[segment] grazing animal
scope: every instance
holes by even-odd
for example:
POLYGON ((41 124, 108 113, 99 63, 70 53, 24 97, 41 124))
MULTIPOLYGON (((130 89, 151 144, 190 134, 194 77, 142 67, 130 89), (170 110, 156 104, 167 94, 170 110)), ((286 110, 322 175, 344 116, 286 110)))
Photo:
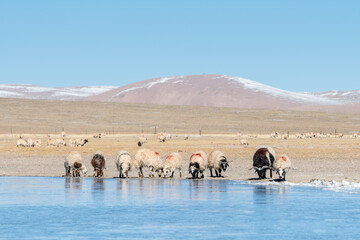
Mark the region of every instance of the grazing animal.
POLYGON ((36 139, 35 141, 34 139, 34 147, 41 147, 41 140, 40 139, 36 139))
POLYGON ((93 138, 99 138, 100 140, 101 136, 101 133, 94 133, 93 136, 93 138))
POLYGON ((69 146, 71 147, 75 147, 76 145, 76 140, 74 139, 69 139, 69 146))
POLYGON ((70 151, 65 158, 64 164, 65 170, 65 176, 81 177, 80 176, 80 172, 82 172, 84 176, 85 176, 87 172, 87 168, 85 166, 82 162, 82 158, 80 154, 76 151, 70 151))
POLYGON ((87 140, 89 139, 76 139, 75 141, 75 145, 76 147, 83 146, 90 141, 87 140))
POLYGON ((240 141, 241 145, 246 146, 250 145, 249 144, 247 140, 248 139, 241 139, 240 141))
POLYGON ((266 170, 269 169, 270 171, 270 178, 272 178, 272 169, 273 163, 275 159, 275 152, 272 148, 268 147, 260 147, 255 153, 253 157, 253 168, 257 173, 260 179, 265 179, 266 177, 266 170))
POLYGON ((66 132, 62 131, 61 133, 61 137, 64 138, 67 136, 66 132))
POLYGON ((278 132, 275 132, 270 134, 270 138, 276 138, 280 135, 279 134, 278 132))
POLYGON ((279 155, 281 156, 277 157, 274 163, 274 168, 276 172, 279 176, 279 178, 284 180, 285 182, 285 177, 286 173, 290 170, 291 166, 291 162, 289 157, 286 155, 279 155))
POLYGON ((116 163, 117 169, 119 172, 119 178, 128 178, 128 172, 131 170, 132 160, 130 155, 129 152, 122 150, 123 151, 119 151, 117 155, 117 161, 116 163))
POLYGON ((58 138, 57 140, 56 138, 57 146, 66 146, 66 143, 64 138, 58 138))
POLYGON ((17 147, 22 146, 23 147, 27 147, 28 145, 26 140, 21 138, 22 139, 17 140, 17 147))
POLYGON ((30 147, 34 147, 35 145, 35 144, 34 140, 30 138, 30 139, 27 140, 27 146, 30 147))
POLYGON ((221 151, 215 150, 217 151, 214 151, 209 154, 208 163, 208 167, 210 171, 211 177, 213 177, 212 169, 214 169, 217 178, 218 177, 222 177, 221 175, 221 171, 224 171, 224 173, 229 165, 226 157, 221 151))
POLYGON ((289 138, 289 135, 286 133, 281 135, 281 139, 286 140, 289 138))
POLYGON ((161 142, 165 142, 166 140, 170 140, 171 138, 171 134, 169 134, 165 132, 161 132, 156 135, 157 139, 161 142))
POLYGON ((189 168, 189 172, 192 176, 193 179, 201 177, 202 178, 204 178, 204 174, 203 173, 204 171, 207 167, 208 163, 208 159, 206 153, 202 151, 196 151, 195 153, 191 155, 190 159, 189 168))
POLYGON ((163 171, 163 167, 164 167, 163 163, 158 152, 153 151, 149 149, 139 149, 135 155, 134 166, 138 171, 139 178, 140 177, 144 177, 143 171, 141 170, 145 167, 149 167, 150 171, 149 177, 154 177, 154 173, 157 172, 159 177, 161 177, 163 171))
POLYGON ((164 170, 164 177, 167 177, 168 174, 171 178, 173 178, 175 170, 177 169, 179 170, 180 178, 182 177, 181 168, 182 170, 182 157, 179 153, 175 152, 172 153, 166 157, 165 161, 164 170))
POLYGON ((146 137, 142 135, 141 137, 140 135, 138 142, 138 146, 140 147, 146 143, 147 142, 147 138, 146 137))
POLYGON ((160 143, 161 142, 165 142, 166 141, 166 137, 164 135, 160 135, 159 138, 160 143))
POLYGON ((358 134, 356 133, 354 133, 352 137, 354 138, 358 138, 358 134))
POLYGON ((47 142, 47 146, 50 147, 58 147, 58 144, 56 140, 51 138, 49 138, 47 142))
POLYGON ((93 165, 94 171, 93 176, 96 177, 102 177, 104 175, 103 171, 105 168, 105 161, 104 154, 100 151, 96 151, 93 156, 93 157, 91 161, 92 167, 93 165))

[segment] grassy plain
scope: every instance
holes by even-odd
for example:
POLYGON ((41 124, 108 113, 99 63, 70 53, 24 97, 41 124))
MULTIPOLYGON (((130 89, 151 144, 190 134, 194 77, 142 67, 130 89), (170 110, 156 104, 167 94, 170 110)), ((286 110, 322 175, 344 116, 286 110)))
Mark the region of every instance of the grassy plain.
MULTIPOLYGON (((292 160, 293 168, 288 175, 288 181, 297 182, 308 182, 313 179, 360 181, 360 139, 351 137, 352 133, 360 131, 360 114, 257 110, 183 106, 164 106, 160 105, 51 101, 7 99, 0 99, 0 175, 21 176, 60 176, 64 174, 63 160, 67 152, 74 149, 80 152, 91 175, 90 157, 98 149, 105 153, 107 164, 104 177, 116 177, 115 158, 117 152, 124 149, 134 155, 139 148, 137 144, 137 138, 141 132, 149 138, 144 147, 158 151, 163 157, 174 151, 180 151, 184 157, 183 172, 185 177, 189 177, 187 170, 188 159, 193 151, 202 150, 208 153, 212 150, 218 149, 224 152, 230 160, 230 167, 225 174, 225 179, 235 179, 244 180, 256 177, 253 171, 248 170, 252 164, 252 157, 257 147, 261 145, 273 146, 277 154, 287 154, 292 160), (47 135, 57 139, 63 129, 68 133, 67 139, 80 137, 89 139, 89 143, 83 147, 46 147, 47 135), (20 134, 25 138, 42 139, 42 148, 16 148, 16 142, 20 134), (332 138, 310 139, 296 139, 294 134, 298 132, 311 132, 332 133, 332 138), (157 142, 154 135, 154 126, 158 126, 157 131, 166 131, 174 135, 171 140, 164 143, 157 142), (270 133, 276 131, 282 133, 290 132, 290 139, 286 140, 269 138, 270 133), (92 132, 108 132, 106 137, 99 139, 92 138, 92 132), (240 138, 247 138, 250 145, 246 147, 240 145, 240 138), (335 138, 335 132, 345 134, 344 138, 335 138), (190 136, 189 140, 184 140, 185 134, 190 136), (242 133, 242 137, 237 136, 238 131, 242 133), (249 137, 255 133, 257 138, 249 137)), ((136 177, 136 171, 132 170, 131 177, 136 177)), ((205 176, 210 177, 207 170, 205 176)))

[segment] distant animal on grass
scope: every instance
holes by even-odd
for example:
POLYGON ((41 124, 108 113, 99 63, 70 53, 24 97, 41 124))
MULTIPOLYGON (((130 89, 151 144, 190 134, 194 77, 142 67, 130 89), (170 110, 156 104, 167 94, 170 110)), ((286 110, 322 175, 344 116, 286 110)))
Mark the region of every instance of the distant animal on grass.
POLYGON ((17 140, 17 147, 21 147, 19 146, 23 147, 27 147, 28 145, 26 140, 24 139, 21 139, 17 140))
POLYGON ((138 142, 138 146, 140 147, 146 143, 147 142, 147 138, 146 137, 142 135, 142 136, 139 137, 138 142))
POLYGON ((248 139, 241 139, 240 142, 240 144, 244 146, 248 146, 249 144, 247 140, 248 139))

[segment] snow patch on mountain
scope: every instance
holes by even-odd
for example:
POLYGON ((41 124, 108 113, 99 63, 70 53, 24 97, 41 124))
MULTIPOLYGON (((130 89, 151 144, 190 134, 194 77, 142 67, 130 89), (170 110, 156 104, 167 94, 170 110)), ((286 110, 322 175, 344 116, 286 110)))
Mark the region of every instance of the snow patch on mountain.
POLYGON ((253 91, 258 92, 262 92, 273 96, 278 97, 284 98, 292 101, 299 102, 312 103, 330 105, 335 105, 342 104, 338 101, 337 101, 321 96, 316 96, 311 94, 305 93, 292 92, 265 85, 254 81, 242 78, 223 75, 217 78, 225 78, 232 81, 242 84, 244 89, 250 89, 253 91))
POLYGON ((0 84, 0 97, 18 98, 31 99, 37 99, 60 100, 77 100, 81 98, 92 96, 106 92, 118 87, 110 86, 97 86, 73 87, 53 88, 45 87, 23 84, 0 84))

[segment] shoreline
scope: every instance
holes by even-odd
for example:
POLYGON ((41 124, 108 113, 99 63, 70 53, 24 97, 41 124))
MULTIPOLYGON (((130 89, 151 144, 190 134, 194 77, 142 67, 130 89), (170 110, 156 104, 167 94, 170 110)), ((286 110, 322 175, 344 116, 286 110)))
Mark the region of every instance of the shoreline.
MULTIPOLYGON (((236 180, 247 181, 252 180, 260 182, 253 170, 249 170, 252 166, 252 158, 258 146, 265 145, 273 147, 277 155, 286 154, 291 158, 292 168, 286 176, 287 181, 295 183, 308 183, 314 179, 322 179, 328 181, 337 181, 360 182, 358 171, 360 164, 360 139, 353 139, 349 137, 343 138, 297 139, 293 137, 287 140, 279 139, 272 139, 268 137, 248 138, 249 146, 241 146, 239 137, 235 135, 218 135, 214 136, 202 136, 185 140, 181 137, 175 137, 163 143, 156 140, 154 136, 150 136, 143 147, 159 152, 162 159, 172 152, 178 152, 183 156, 182 169, 183 179, 189 178, 188 171, 189 158, 194 151, 202 150, 208 153, 214 150, 220 150, 226 155, 229 161, 229 167, 224 174, 225 178, 211 178, 208 168, 205 172, 205 179, 236 180)), ((116 168, 116 156, 118 151, 127 150, 132 158, 139 149, 137 145, 137 135, 126 134, 126 135, 109 136, 99 139, 95 139, 88 135, 89 143, 82 147, 46 147, 46 138, 42 137, 43 147, 16 147, 17 137, 5 137, 0 135, 0 176, 40 176, 59 177, 65 174, 64 159, 68 152, 74 150, 79 152, 88 171, 87 175, 92 176, 93 169, 90 163, 93 153, 99 150, 104 152, 106 163, 105 178, 116 178, 119 174, 116 168)), ((129 177, 138 177, 137 172, 134 168, 129 172, 129 177)), ((144 169, 144 175, 148 177, 148 169, 144 169)), ((176 170, 174 177, 178 179, 179 174, 176 170)), ((277 177, 273 172, 273 180, 277 177)), ((75 135, 66 138, 67 141, 75 135)))

